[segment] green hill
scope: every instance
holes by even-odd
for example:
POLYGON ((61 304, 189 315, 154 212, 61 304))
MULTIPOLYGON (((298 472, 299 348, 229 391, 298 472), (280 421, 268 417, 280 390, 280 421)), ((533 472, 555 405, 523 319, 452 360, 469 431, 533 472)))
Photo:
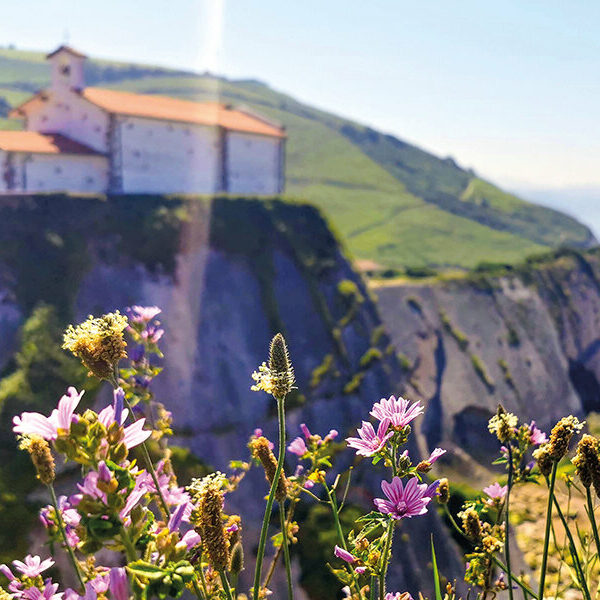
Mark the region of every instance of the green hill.
MULTIPOLYGON (((356 257, 370 259, 386 267, 401 268, 405 266, 471 267, 482 261, 511 263, 529 254, 561 245, 588 247, 595 242, 590 231, 575 220, 559 212, 523 201, 485 181, 472 172, 461 168, 451 158, 441 159, 401 140, 299 102, 255 80, 232 81, 212 76, 140 65, 90 60, 87 71, 88 84, 145 93, 167 95, 196 100, 217 100, 245 105, 284 124, 288 132, 286 175, 287 194, 312 201, 325 211, 356 257)), ((0 49, 0 101, 0 105, 16 105, 32 92, 48 84, 49 71, 40 53, 0 49)), ((19 124, 0 115, 0 128, 15 128, 19 124)))

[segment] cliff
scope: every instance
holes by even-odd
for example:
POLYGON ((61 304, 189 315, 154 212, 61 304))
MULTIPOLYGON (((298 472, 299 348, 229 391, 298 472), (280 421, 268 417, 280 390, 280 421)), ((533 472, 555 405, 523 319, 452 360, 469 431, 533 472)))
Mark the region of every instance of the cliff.
MULTIPOLYGON (((0 206, 0 366, 6 376, 14 370, 12 357, 18 346, 18 329, 35 306, 42 301, 56 307, 63 323, 134 304, 156 304, 163 307, 165 370, 156 381, 156 394, 175 415, 176 441, 189 448, 206 463, 224 470, 231 459, 247 457, 246 443, 254 428, 261 427, 275 439, 274 405, 266 395, 250 392, 250 374, 266 357, 269 339, 278 330, 288 339, 299 387, 288 401, 288 435, 297 436, 301 421, 322 434, 335 427, 343 436, 358 425, 374 401, 402 390, 402 369, 367 288, 352 269, 339 244, 315 207, 272 200, 141 197, 76 197, 53 195, 2 199, 0 206)), ((456 549, 435 513, 403 527, 404 536, 397 536, 396 561, 391 570, 397 588, 431 592, 429 545, 409 541, 426 539, 433 530, 442 571, 449 576, 460 576, 461 567, 456 549)), ((244 515, 245 540, 257 539, 266 488, 263 475, 254 469, 227 507, 244 515)), ((310 568, 315 541, 301 535, 295 558, 298 576, 313 599, 331 597, 326 575, 316 581, 310 568)), ((381 478, 379 469, 361 468, 352 479, 359 489, 351 500, 369 510, 381 478)), ((11 415, 24 408, 17 398, 1 407, 5 452, 11 415)), ((353 456, 345 451, 335 466, 342 469, 353 456)), ((253 548, 248 544, 245 552, 250 559, 253 548)))
POLYGON ((486 422, 500 403, 524 419, 534 419, 547 431, 559 417, 571 413, 579 415, 600 409, 600 251, 592 250, 583 253, 565 250, 533 258, 518 267, 489 266, 466 277, 423 282, 409 281, 377 285, 379 308, 414 390, 429 404, 421 432, 430 444, 455 443, 475 458, 486 458, 498 445, 487 432, 486 422))

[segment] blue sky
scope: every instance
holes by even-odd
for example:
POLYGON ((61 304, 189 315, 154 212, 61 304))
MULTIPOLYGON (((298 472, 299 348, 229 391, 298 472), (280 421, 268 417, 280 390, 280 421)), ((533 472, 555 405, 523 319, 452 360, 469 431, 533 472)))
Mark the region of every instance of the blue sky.
POLYGON ((369 124, 440 154, 454 156, 459 162, 500 183, 516 189, 600 186, 600 1, 431 0, 420 2, 397 0, 329 0, 293 2, 269 0, 105 0, 101 2, 72 0, 26 0, 4 5, 0 31, 0 44, 15 43, 17 47, 48 50, 62 42, 68 30, 70 44, 94 56, 160 64, 202 71, 206 69, 233 77, 254 77, 310 103, 369 124))

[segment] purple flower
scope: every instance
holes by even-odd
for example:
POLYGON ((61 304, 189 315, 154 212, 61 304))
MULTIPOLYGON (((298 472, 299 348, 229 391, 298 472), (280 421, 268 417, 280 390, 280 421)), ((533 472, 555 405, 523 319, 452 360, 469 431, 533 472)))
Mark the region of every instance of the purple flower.
POLYGON ((387 593, 384 598, 384 600, 413 600, 412 596, 407 592, 402 593, 398 592, 394 593, 387 593))
POLYGON ((436 448, 431 452, 429 458, 425 460, 431 465, 435 463, 438 459, 446 453, 446 449, 436 448))
POLYGON ((141 333, 142 338, 147 340, 148 342, 156 344, 162 337, 164 333, 163 329, 153 325, 148 325, 146 329, 141 333))
POLYGON ((386 481, 382 481, 381 486, 382 490, 388 499, 374 498, 374 504, 381 513, 388 514, 394 519, 399 520, 403 518, 409 518, 427 513, 427 506, 431 500, 431 496, 426 495, 428 486, 425 484, 418 484, 416 476, 412 478, 404 485, 399 477, 393 477, 391 484, 386 481))
POLYGON ((390 419, 384 417, 379 426, 376 434, 373 427, 369 422, 363 421, 362 428, 358 429, 359 438, 355 438, 351 437, 346 439, 348 446, 357 449, 356 454, 368 457, 380 451, 383 447, 388 439, 393 436, 393 431, 387 432, 390 424, 390 419))
POLYGON ((123 441, 127 449, 130 449, 142 443, 152 435, 152 431, 143 429, 145 419, 143 418, 136 421, 124 429, 124 436, 123 441))
POLYGON ((68 433, 73 419, 75 409, 79 403, 84 392, 78 393, 74 387, 69 387, 66 395, 63 395, 59 401, 57 409, 54 409, 49 417, 33 412, 25 412, 13 418, 13 432, 28 435, 39 435, 45 439, 51 441, 55 440, 61 432, 68 433))
POLYGON ((161 309, 156 306, 149 306, 147 307, 136 305, 126 308, 127 315, 132 322, 142 324, 146 324, 153 319, 159 314, 161 313, 161 309))
POLYGON ((302 423, 300 426, 300 428, 303 434, 307 440, 311 437, 311 434, 306 424, 302 423))
POLYGON ((132 362, 140 362, 144 358, 145 352, 145 347, 140 344, 134 347, 128 351, 128 356, 132 362))
POLYGON ((438 495, 438 489, 440 481, 438 480, 437 480, 428 485, 423 495, 423 497, 427 497, 432 498, 437 495, 438 495))
POLYGON ((187 550, 189 550, 194 547, 201 543, 201 536, 193 529, 189 531, 181 538, 181 542, 185 543, 187 550))
POLYGON ((0 573, 1 573, 10 581, 16 580, 14 575, 10 569, 6 564, 0 564, 0 573))
POLYGON ((352 554, 340 547, 336 545, 334 549, 334 555, 339 558, 352 565, 357 560, 352 554))
POLYGON ((33 578, 37 576, 49 568, 54 565, 54 561, 51 557, 43 561, 39 556, 26 555, 24 562, 16 560, 13 561, 13 565, 23 574, 28 577, 33 578))
POLYGON ((129 596, 128 579, 126 569, 122 567, 115 567, 110 569, 109 579, 110 577, 110 589, 112 600, 128 600, 129 596))
POLYGON ((304 439, 300 437, 296 437, 288 446, 288 451, 300 457, 308 452, 304 439))
POLYGON ((107 504, 107 497, 105 492, 98 488, 97 484, 100 479, 100 474, 95 471, 89 471, 82 484, 76 484, 81 493, 94 498, 100 499, 105 504, 107 504))
POLYGON ((115 421, 122 424, 121 420, 124 406, 124 399, 125 395, 123 389, 120 387, 113 391, 114 400, 113 401, 113 416, 115 421))
POLYGON ((112 478, 112 473, 104 461, 100 461, 98 465, 98 479, 106 483, 110 482, 112 478))
POLYGON ((536 422, 532 420, 529 426, 530 443, 534 445, 539 445, 547 442, 548 440, 546 434, 536 427, 536 422))
POLYGON ((357 567, 355 568, 355 572, 358 574, 363 574, 366 572, 367 568, 368 567, 362 566, 361 567, 357 567))
POLYGON ((331 441, 338 437, 339 434, 337 430, 333 429, 332 429, 323 440, 325 443, 331 441))
POLYGON ((499 500, 503 499, 507 492, 508 486, 500 486, 499 482, 495 482, 495 483, 485 488, 483 488, 483 492, 487 494, 490 499, 494 500, 498 499, 499 500))
POLYGON ((381 421, 388 418, 394 427, 402 428, 408 424, 425 411, 418 401, 411 405, 409 401, 401 397, 397 399, 393 396, 388 399, 383 399, 379 402, 374 404, 373 408, 370 414, 374 417, 381 421))

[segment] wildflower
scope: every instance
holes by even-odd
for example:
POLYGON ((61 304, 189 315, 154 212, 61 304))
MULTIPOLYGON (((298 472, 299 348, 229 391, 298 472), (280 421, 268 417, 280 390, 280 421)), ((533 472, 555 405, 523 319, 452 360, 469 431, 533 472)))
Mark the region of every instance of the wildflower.
POLYGON ((133 323, 145 325, 162 312, 160 308, 156 306, 149 306, 147 307, 135 305, 125 309, 129 319, 133 323))
POLYGON ((184 517, 186 511, 191 511, 191 506, 187 503, 183 504, 180 504, 175 510, 171 516, 168 523, 168 528, 169 532, 173 532, 178 530, 184 517))
POLYGON ((297 437, 290 443, 288 447, 288 451, 301 457, 308 452, 306 445, 304 441, 301 437, 297 437))
POLYGON ((357 559, 353 555, 346 550, 336 545, 335 544, 334 551, 334 555, 339 558, 350 564, 356 563, 357 559))
POLYGON ((200 536, 195 530, 190 530, 184 534, 180 541, 186 545, 187 551, 194 547, 200 544, 201 540, 200 536))
POLYGON ((38 435, 49 441, 55 440, 59 434, 65 434, 69 432, 71 424, 74 419, 74 412, 82 397, 84 392, 78 393, 74 387, 69 387, 66 395, 62 396, 58 403, 58 407, 52 411, 50 418, 39 413, 25 412, 13 418, 13 432, 26 435, 38 435))
POLYGON ((49 579, 44 582, 44 588, 42 591, 36 587, 29 587, 22 591, 22 598, 29 600, 62 600, 63 592, 56 593, 59 587, 58 583, 52 583, 49 579))
POLYGON ((13 564, 17 570, 27 577, 33 578, 39 575, 44 571, 54 565, 54 560, 50 558, 43 560, 38 556, 27 555, 24 559, 24 562, 14 559, 13 564))
POLYGON ((491 500, 496 500, 500 501, 504 498, 508 490, 508 486, 501 486, 497 481, 495 483, 485 488, 483 488, 483 492, 488 495, 491 500))
POLYGON ((323 441, 325 443, 332 441, 338 437, 339 433, 337 430, 333 429, 329 431, 329 432, 326 436, 323 441))
POLYGON ((375 403, 370 413, 371 415, 381 421, 388 418, 393 426, 399 428, 403 428, 418 416, 424 412, 424 408, 417 401, 411 405, 409 401, 401 397, 397 399, 392 395, 389 399, 381 399, 381 402, 375 403))
POLYGON ((420 462, 416 467, 417 471, 422 472, 426 472, 430 470, 432 465, 442 456, 446 453, 446 450, 439 448, 435 448, 431 453, 428 459, 420 462))
POLYGON ((417 484, 417 477, 411 478, 404 486, 399 477, 393 477, 391 484, 386 481, 382 481, 381 486, 382 490, 386 496, 388 500, 377 498, 373 501, 379 511, 385 514, 389 514, 393 519, 399 520, 403 518, 409 518, 427 513, 427 506, 431 500, 431 496, 426 496, 425 493, 428 487, 426 484, 417 484))
POLYGON ((488 426, 490 433, 495 434, 501 443, 505 443, 514 436, 514 431, 518 423, 517 417, 511 413, 507 413, 501 405, 499 405, 497 414, 492 417, 489 421, 488 426))
POLYGON ((390 418, 384 418, 379 425, 377 433, 376 434, 373 427, 369 422, 363 421, 362 427, 357 430, 360 437, 356 438, 352 437, 346 439, 348 446, 357 450, 356 454, 368 457, 374 455, 382 449, 389 438, 393 436, 393 431, 388 431, 390 424, 390 418))
POLYGON ((141 334, 141 338, 152 344, 157 344, 162 337, 164 333, 163 329, 157 326, 153 325, 148 325, 144 331, 141 334))
POLYGON ((386 593, 384 600, 413 600, 412 596, 407 592, 399 593, 401 592, 398 592, 394 593, 386 593))
POLYGON ((111 597, 115 600, 129 600, 129 593, 128 578, 126 570, 124 567, 114 567, 110 569, 109 577, 111 597))
MULTIPOLYGON (((122 425, 125 421, 129 413, 128 409, 123 409, 119 396, 118 391, 116 389, 114 403, 104 408, 98 415, 98 421, 104 425, 108 429, 112 423, 116 422, 118 425, 122 425), (116 419, 118 414, 120 414, 120 419, 116 419)), ((133 423, 123 429, 123 442, 128 450, 142 443, 152 435, 152 430, 144 430, 145 418, 139 418, 133 423)))
POLYGON ((440 493, 438 491, 440 480, 436 480, 427 486, 423 495, 423 497, 427 497, 432 498, 440 493))
POLYGON ((473 541, 477 542, 481 539, 483 532, 479 515, 472 507, 462 513, 463 528, 468 537, 470 537, 473 541))
POLYGON ((531 421, 529 428, 529 440, 532 445, 540 445, 548 441, 546 434, 536 427, 536 421, 531 421))
POLYGON ((568 417, 564 417, 560 419, 551 432, 549 444, 549 450, 552 460, 559 461, 564 457, 568 450, 569 443, 574 433, 581 431, 585 423, 582 423, 575 417, 571 415, 568 417))
POLYGON ((361 566, 355 568, 355 572, 360 575, 365 573, 367 571, 367 567, 363 566, 361 566))
POLYGON ((212 565, 215 570, 220 571, 225 570, 229 561, 229 543, 225 535, 222 519, 222 509, 223 499, 221 491, 212 486, 208 486, 202 498, 200 509, 200 520, 202 531, 202 539, 212 565))
POLYGON ((252 377, 257 383, 250 388, 254 391, 264 391, 279 399, 284 398, 291 390, 295 381, 294 371, 289 359, 289 355, 285 341, 281 334, 277 334, 271 341, 270 350, 269 367, 263 362, 258 371, 253 373, 252 377))
POLYGON ((123 338, 123 331, 127 326, 127 318, 117 311, 95 319, 91 314, 87 320, 76 327, 69 326, 64 335, 63 348, 70 351, 81 360, 84 365, 89 369, 89 374, 94 375, 100 379, 111 379, 114 375, 114 370, 120 359, 126 357, 126 343, 123 338))
POLYGON ((576 456, 571 460, 577 469, 577 473, 583 485, 588 489, 593 482, 596 489, 600 489, 600 473, 600 461, 598 456, 599 446, 598 439, 586 434, 582 437, 577 446, 576 456))
MULTIPOLYGON (((265 476, 272 486, 277 467, 277 461, 269 446, 268 440, 262 436, 250 442, 250 448, 254 457, 260 461, 265 471, 265 476)), ((282 502, 287 497, 288 483, 287 479, 282 469, 277 485, 275 497, 278 502, 282 502)))
POLYGON ((306 440, 309 440, 311 437, 311 433, 306 424, 302 423, 301 425, 300 423, 300 428, 306 440))
POLYGON ((438 491, 438 502, 441 504, 447 504, 449 500, 450 494, 449 482, 447 478, 443 478, 439 480, 438 491))
POLYGON ((36 471, 37 478, 45 485, 49 485, 55 480, 55 463, 48 442, 37 434, 30 436, 23 436, 18 448, 27 450, 30 455, 31 459, 36 471))

